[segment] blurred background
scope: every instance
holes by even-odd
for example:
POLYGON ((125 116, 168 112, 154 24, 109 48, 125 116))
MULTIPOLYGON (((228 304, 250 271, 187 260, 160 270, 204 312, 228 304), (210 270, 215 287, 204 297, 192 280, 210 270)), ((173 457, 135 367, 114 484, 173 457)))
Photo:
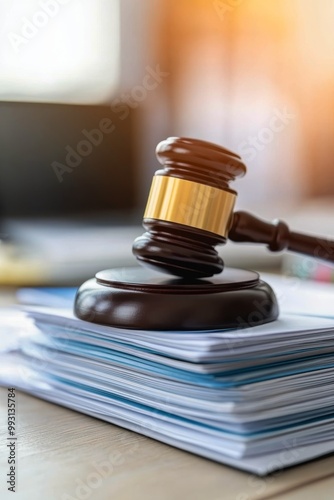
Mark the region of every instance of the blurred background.
MULTIPOLYGON (((216 142, 240 154, 249 168, 247 176, 234 184, 239 194, 237 208, 251 210, 264 218, 285 218, 293 228, 333 237, 334 181, 334 42, 333 31, 334 1, 328 0, 283 0, 67 0, 0 0, 0 285, 48 284, 78 284, 102 268, 136 264, 131 251, 132 240, 142 232, 140 225, 153 173, 158 167, 154 152, 157 143, 169 136, 187 136, 216 142)), ((270 254, 263 249, 229 243, 221 252, 227 264, 259 269, 284 270, 290 274, 327 280, 334 279, 331 268, 303 259, 270 254)))

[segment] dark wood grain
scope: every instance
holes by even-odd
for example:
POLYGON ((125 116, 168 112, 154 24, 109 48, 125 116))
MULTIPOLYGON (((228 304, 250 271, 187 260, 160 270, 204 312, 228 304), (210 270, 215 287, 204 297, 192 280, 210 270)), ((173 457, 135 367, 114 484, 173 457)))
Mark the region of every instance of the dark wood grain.
POLYGON ((108 270, 98 273, 95 279, 89 280, 79 288, 75 302, 75 314, 82 320, 118 327, 145 330, 197 330, 235 328, 246 328, 273 321, 278 318, 278 305, 274 294, 269 285, 260 280, 258 273, 234 269, 226 269, 224 273, 212 279, 200 280, 175 279, 167 275, 139 267, 116 270, 108 270))

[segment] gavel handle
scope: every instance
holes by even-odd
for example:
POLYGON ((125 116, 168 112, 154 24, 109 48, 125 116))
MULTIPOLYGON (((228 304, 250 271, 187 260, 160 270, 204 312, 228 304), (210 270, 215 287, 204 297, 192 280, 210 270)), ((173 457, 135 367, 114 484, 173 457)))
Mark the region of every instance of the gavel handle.
POLYGON ((295 252, 334 263, 334 242, 326 239, 310 236, 290 231, 289 227, 282 221, 276 221, 269 223, 257 218, 249 213, 240 211, 241 212, 235 212, 231 228, 229 234, 229 239, 236 242, 246 242, 267 244, 269 250, 274 252, 281 251, 286 249, 295 252))

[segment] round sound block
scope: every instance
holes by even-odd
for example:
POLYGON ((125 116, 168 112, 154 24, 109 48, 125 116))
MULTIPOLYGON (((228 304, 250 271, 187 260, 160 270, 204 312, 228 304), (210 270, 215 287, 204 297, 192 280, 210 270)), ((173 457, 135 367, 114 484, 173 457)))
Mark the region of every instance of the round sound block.
POLYGON ((188 280, 176 278, 143 268, 136 267, 101 271, 92 279, 84 283, 79 289, 76 296, 74 311, 79 319, 110 326, 146 330, 203 330, 251 327, 273 321, 278 318, 278 306, 276 298, 270 286, 261 280, 256 272, 236 269, 226 269, 220 275, 207 279, 188 280))

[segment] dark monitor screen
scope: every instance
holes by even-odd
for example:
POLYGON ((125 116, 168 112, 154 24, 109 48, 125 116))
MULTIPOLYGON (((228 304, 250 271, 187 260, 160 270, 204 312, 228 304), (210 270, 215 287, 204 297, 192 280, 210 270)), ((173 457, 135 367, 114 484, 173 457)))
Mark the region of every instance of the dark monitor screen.
POLYGON ((133 146, 133 120, 131 115, 121 122, 108 106, 98 106, 0 102, 0 213, 5 217, 33 217, 78 215, 86 213, 97 213, 113 211, 128 211, 135 207, 135 180, 133 146))

